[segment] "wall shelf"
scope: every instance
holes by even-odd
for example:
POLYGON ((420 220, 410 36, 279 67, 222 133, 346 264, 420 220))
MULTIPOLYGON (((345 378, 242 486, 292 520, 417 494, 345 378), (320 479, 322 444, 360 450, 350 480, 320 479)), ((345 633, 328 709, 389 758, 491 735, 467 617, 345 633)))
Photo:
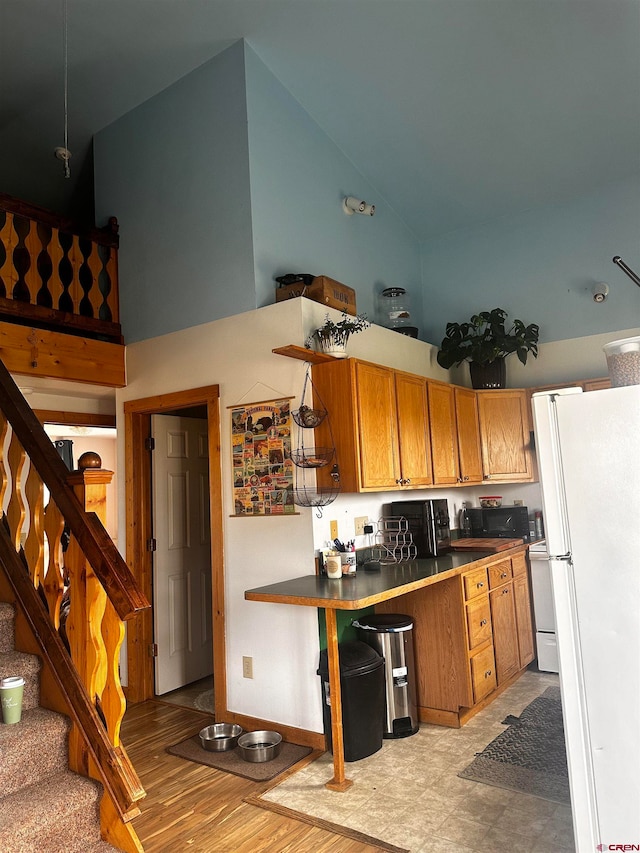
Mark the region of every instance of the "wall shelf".
POLYGON ((332 356, 299 346, 295 345, 286 345, 288 346, 279 347, 272 350, 273 353, 282 355, 314 364, 337 360, 332 356))

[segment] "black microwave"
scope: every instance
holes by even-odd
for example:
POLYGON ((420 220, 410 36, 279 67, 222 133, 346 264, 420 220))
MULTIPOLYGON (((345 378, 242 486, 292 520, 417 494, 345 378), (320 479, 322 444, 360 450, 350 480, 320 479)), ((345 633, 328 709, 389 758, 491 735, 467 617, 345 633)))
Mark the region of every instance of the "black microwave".
POLYGON ((529 527, 529 517, 528 508, 524 506, 504 506, 488 508, 469 508, 467 512, 471 527, 470 536, 484 538, 521 538, 526 542, 530 542, 529 527))

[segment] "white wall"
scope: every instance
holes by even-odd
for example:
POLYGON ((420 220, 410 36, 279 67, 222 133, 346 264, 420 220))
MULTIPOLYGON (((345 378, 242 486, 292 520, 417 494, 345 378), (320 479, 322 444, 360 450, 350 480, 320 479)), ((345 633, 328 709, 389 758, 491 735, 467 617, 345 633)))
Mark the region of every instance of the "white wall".
MULTIPOLYGON (((315 731, 323 730, 317 669, 319 645, 316 611, 311 608, 244 601, 244 590, 314 572, 314 551, 329 538, 328 520, 338 518, 341 538, 352 538, 353 517, 363 515, 378 519, 382 504, 393 497, 393 493, 370 495, 342 495, 317 518, 314 510, 299 507, 299 516, 232 518, 231 455, 229 406, 293 394, 299 402, 305 372, 304 362, 272 354, 272 348, 292 343, 301 346, 309 333, 324 320, 325 307, 299 298, 127 346, 128 386, 117 391, 117 417, 121 420, 124 401, 213 384, 220 385, 221 437, 221 461, 223 478, 228 707, 233 711, 315 731), (254 679, 242 678, 242 655, 254 657, 254 679)), ((436 347, 375 326, 350 340, 349 354, 433 378, 446 379, 448 374, 435 363, 436 347)), ((604 374, 592 369, 601 351, 601 337, 585 339, 571 365, 583 375, 604 374)), ((521 499, 531 510, 541 507, 538 484, 500 486, 505 502, 521 499)), ((487 487, 433 490, 411 494, 448 498, 453 520, 462 500, 473 499, 487 487)), ((549 366, 549 376, 536 374, 538 384, 555 381, 563 368, 549 366)), ((119 485, 120 531, 124 530, 124 477, 119 485)), ((124 433, 118 432, 118 468, 124 470, 124 433)), ((555 353, 571 353, 574 341, 552 345, 555 353)), ((544 347, 541 364, 548 363, 544 347)), ((121 533, 120 551, 126 548, 121 533)))

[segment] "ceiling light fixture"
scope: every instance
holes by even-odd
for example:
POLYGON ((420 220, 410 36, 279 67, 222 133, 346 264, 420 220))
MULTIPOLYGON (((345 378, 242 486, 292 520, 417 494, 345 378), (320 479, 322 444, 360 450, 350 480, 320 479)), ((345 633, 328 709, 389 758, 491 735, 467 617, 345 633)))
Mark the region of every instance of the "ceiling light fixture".
POLYGON ((375 205, 366 203, 366 202, 350 196, 344 198, 342 204, 343 210, 346 214, 351 215, 354 213, 359 213, 365 215, 373 216, 375 212, 375 205))
POLYGON ((72 155, 68 147, 68 25, 67 0, 63 0, 63 60, 64 80, 63 84, 64 90, 64 145, 54 148, 55 157, 64 163, 64 178, 70 178, 70 172, 69 161, 72 155))

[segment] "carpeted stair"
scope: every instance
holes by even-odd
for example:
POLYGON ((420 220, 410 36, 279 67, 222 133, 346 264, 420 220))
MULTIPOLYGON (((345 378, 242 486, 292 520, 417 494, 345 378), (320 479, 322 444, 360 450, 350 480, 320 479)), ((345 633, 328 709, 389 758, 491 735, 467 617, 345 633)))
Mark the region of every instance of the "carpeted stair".
POLYGON ((40 661, 38 657, 14 651, 14 608, 0 601, 0 677, 21 675, 25 678, 22 719, 18 724, 7 725, 0 722, 0 852, 5 853, 106 853, 117 849, 100 840, 99 811, 100 785, 68 770, 67 747, 69 719, 65 716, 39 707, 39 679, 40 661))

